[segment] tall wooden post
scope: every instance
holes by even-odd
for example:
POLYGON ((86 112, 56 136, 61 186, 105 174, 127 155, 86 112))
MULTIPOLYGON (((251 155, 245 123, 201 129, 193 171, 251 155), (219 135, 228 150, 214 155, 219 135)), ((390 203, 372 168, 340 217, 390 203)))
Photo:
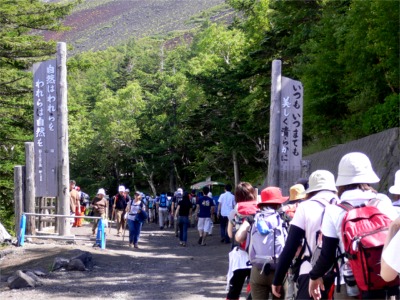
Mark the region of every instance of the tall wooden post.
POLYGON ((271 93, 270 116, 270 124, 269 147, 269 152, 268 169, 267 182, 263 184, 263 187, 268 186, 279 186, 279 157, 280 135, 280 119, 281 109, 280 105, 281 91, 281 65, 282 65, 280 60, 275 60, 272 62, 271 83, 271 93))
POLYGON ((25 180, 25 167, 23 166, 15 166, 14 169, 14 204, 15 226, 15 232, 17 237, 19 237, 20 233, 20 222, 22 214, 24 211, 24 202, 25 180))
MULTIPOLYGON (((57 45, 57 76, 58 114, 58 159, 58 214, 66 215, 70 215, 70 204, 69 181, 69 160, 68 137, 68 120, 67 97, 67 81, 66 58, 66 43, 60 41, 57 45)), ((59 235, 66 236, 70 235, 70 218, 58 218, 58 222, 59 235)))
MULTIPOLYGON (((35 213, 35 181, 34 158, 34 142, 25 142, 25 154, 26 162, 25 160, 26 169, 25 202, 25 206, 26 212, 35 213)), ((34 235, 36 230, 35 221, 35 217, 30 215, 27 219, 27 234, 34 235)))

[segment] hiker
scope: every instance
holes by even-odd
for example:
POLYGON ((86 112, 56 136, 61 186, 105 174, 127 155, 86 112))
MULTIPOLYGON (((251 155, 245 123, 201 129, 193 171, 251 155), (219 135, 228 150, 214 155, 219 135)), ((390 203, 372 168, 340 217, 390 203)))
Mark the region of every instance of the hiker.
MULTIPOLYGON (((125 187, 121 184, 118 188, 118 194, 114 197, 112 213, 112 219, 115 219, 116 222, 117 236, 120 236, 121 232, 125 227, 126 226, 125 221, 125 213, 127 205, 129 201, 127 196, 125 187)), ((128 192, 129 194, 129 189, 128 192)))
POLYGON ((188 227, 190 226, 190 222, 189 217, 191 215, 192 209, 192 204, 189 198, 189 197, 188 193, 185 193, 182 198, 182 200, 177 202, 177 205, 175 213, 175 220, 176 218, 178 225, 179 223, 179 233, 180 245, 184 247, 186 247, 187 243, 187 235, 188 227))
POLYGON ((235 193, 235 200, 236 202, 235 209, 230 213, 227 231, 228 235, 232 241, 236 241, 240 244, 233 247, 229 254, 229 267, 227 275, 227 294, 226 299, 239 299, 240 297, 244 282, 250 277, 251 266, 249 263, 249 257, 246 250, 247 230, 246 231, 247 225, 242 226, 245 222, 251 223, 252 216, 256 211, 257 191, 249 182, 241 182, 236 186, 235 193), (241 207, 250 209, 242 210, 247 212, 242 212, 241 207), (239 210, 241 213, 239 218, 239 210))
POLYGON ((195 228, 196 226, 196 204, 197 202, 196 191, 194 188, 191 192, 191 194, 189 195, 192 205, 192 213, 190 217, 191 227, 195 228))
POLYGON ((389 282, 395 279, 399 276, 400 270, 400 262, 398 252, 400 248, 400 217, 393 221, 390 225, 389 230, 382 254, 381 266, 381 270, 380 274, 385 281, 389 282))
POLYGON ((165 228, 163 227, 166 226, 168 219, 167 197, 165 193, 161 193, 161 194, 157 196, 157 200, 156 204, 158 213, 159 221, 159 225, 161 230, 165 228))
MULTIPOLYGON (((97 193, 97 194, 92 201, 91 206, 92 204, 93 212, 93 216, 98 217, 102 217, 100 218, 105 219, 106 215, 107 199, 106 201, 105 194, 106 194, 104 189, 100 188, 97 193)), ((99 219, 98 219, 93 223, 92 230, 92 235, 95 235, 96 229, 98 225, 99 221, 99 219)))
MULTIPOLYGON (((283 284, 291 263, 296 256, 300 259, 299 264, 297 269, 299 274, 293 274, 294 278, 297 283, 297 295, 296 299, 311 299, 308 293, 309 279, 309 272, 312 267, 312 261, 317 259, 317 248, 320 242, 318 238, 324 213, 326 209, 329 205, 338 201, 337 192, 334 176, 331 172, 324 170, 317 170, 310 175, 309 180, 309 188, 298 196, 297 192, 304 190, 303 186, 298 184, 294 185, 291 189, 291 197, 303 199, 306 195, 306 200, 299 204, 291 222, 287 240, 285 246, 278 262, 273 281, 272 290, 274 295, 279 298, 283 291, 283 284)), ((333 283, 334 276, 331 276, 329 283, 325 280, 325 292, 328 292, 333 283)), ((328 299, 327 295, 323 293, 321 298, 328 299)))
MULTIPOLYGON (((335 264, 337 246, 339 245, 341 253, 347 252, 352 259, 349 261, 345 258, 343 266, 345 266, 348 280, 346 288, 342 288, 338 297, 344 297, 357 296, 363 299, 384 299, 389 296, 398 294, 398 286, 389 286, 381 288, 377 290, 371 289, 365 290, 363 283, 365 278, 369 278, 374 277, 374 284, 376 285, 382 280, 379 276, 379 271, 375 270, 379 265, 379 257, 374 261, 370 261, 369 268, 361 268, 357 269, 347 267, 362 257, 361 247, 360 240, 356 240, 349 247, 345 248, 343 236, 352 234, 349 230, 342 233, 343 219, 348 217, 345 207, 349 205, 353 207, 361 207, 353 210, 354 215, 366 205, 370 211, 375 211, 374 205, 377 211, 383 214, 378 216, 382 222, 386 218, 393 220, 398 216, 393 210, 390 199, 385 195, 376 192, 370 185, 379 182, 379 178, 374 171, 372 167, 369 159, 365 154, 357 152, 353 152, 343 156, 338 165, 338 176, 336 182, 340 204, 327 206, 325 212, 322 224, 323 241, 321 253, 317 262, 310 272, 309 295, 316 299, 321 299, 321 290, 325 290, 322 277, 335 264), (349 254, 354 250, 358 250, 357 255, 349 254), (364 269, 368 274, 363 273, 364 269), (351 276, 350 270, 354 276, 351 276), (354 284, 354 278, 357 284, 354 284), (371 200, 374 201, 371 205, 371 200), (359 292, 356 291, 358 287, 359 292)), ((361 229, 365 228, 371 233, 370 226, 376 224, 370 223, 367 227, 363 226, 361 229)), ((359 230, 359 227, 354 227, 353 230, 359 230)), ((382 228, 382 223, 381 221, 379 227, 382 228)), ((375 238, 373 242, 379 242, 375 238)))
POLYGON ((288 201, 284 202, 280 210, 282 213, 282 217, 285 222, 285 226, 287 230, 289 229, 289 225, 293 218, 298 206, 304 199, 306 195, 304 186, 301 184, 296 184, 292 186, 291 186, 289 190, 289 197, 288 201))
POLYGON ((156 199, 152 196, 150 194, 148 202, 148 206, 149 222, 151 223, 156 222, 156 215, 155 213, 156 199))
MULTIPOLYGON (((280 207, 282 203, 286 201, 289 197, 283 197, 280 188, 276 187, 268 187, 261 191, 261 201, 257 203, 258 210, 254 217, 254 221, 251 225, 246 222, 242 224, 248 227, 243 229, 250 233, 248 237, 248 245, 249 260, 252 265, 250 277, 250 283, 252 299, 269 299, 269 295, 273 293, 271 286, 274 275, 274 271, 279 257, 285 244, 287 235, 286 231, 282 225, 283 221, 277 211, 280 207)), ((273 294, 272 299, 277 299, 273 294)))
POLYGON ((392 204, 399 215, 400 217, 400 170, 398 170, 395 174, 395 176, 394 185, 389 188, 389 192, 393 195, 392 202, 392 204))
POLYGON ((230 184, 226 184, 225 187, 225 192, 220 195, 219 200, 218 210, 217 217, 219 218, 220 222, 220 230, 221 242, 224 242, 228 244, 230 243, 230 239, 227 233, 227 226, 229 221, 228 217, 232 210, 234 210, 235 204, 235 198, 233 194, 231 193, 232 187, 230 184))
POLYGON ((134 197, 128 204, 126 210, 128 223, 129 233, 129 247, 139 248, 138 243, 140 237, 141 229, 143 224, 147 219, 147 214, 145 214, 145 217, 141 217, 143 212, 145 212, 145 206, 142 200, 141 193, 136 190, 134 197))
MULTIPOLYGON (((81 194, 81 190, 79 186, 75 186, 75 188, 74 188, 77 192, 78 194, 77 199, 79 199, 76 204, 75 213, 76 216, 83 216, 86 208, 85 207, 81 201, 82 197, 81 194)), ((75 218, 75 223, 74 221, 73 227, 82 227, 83 218, 75 218)))
POLYGON ((211 226, 211 216, 214 211, 214 204, 211 198, 207 196, 209 192, 209 188, 210 187, 206 186, 202 188, 203 196, 199 198, 197 202, 196 213, 198 220, 198 227, 199 237, 198 244, 203 245, 201 246, 206 246, 206 238, 211 226))
POLYGON ((174 214, 174 224, 175 236, 178 237, 178 230, 179 228, 177 215, 176 215, 175 211, 181 200, 182 202, 183 196, 183 190, 182 188, 178 188, 174 195, 172 199, 171 208, 171 212, 173 216, 174 214))
MULTIPOLYGON (((76 184, 75 180, 70 180, 69 186, 70 194, 70 214, 71 216, 80 215, 81 210, 80 209, 80 200, 78 192, 75 188, 76 184)), ((74 223, 74 219, 71 218, 69 222, 73 227, 76 227, 76 219, 74 223)))

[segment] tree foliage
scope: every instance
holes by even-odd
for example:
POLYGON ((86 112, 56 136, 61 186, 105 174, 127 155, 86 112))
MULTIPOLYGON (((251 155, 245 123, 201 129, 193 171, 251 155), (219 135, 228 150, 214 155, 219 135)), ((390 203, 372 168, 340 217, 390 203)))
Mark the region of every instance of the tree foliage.
MULTIPOLYGON (((227 0, 237 15, 230 24, 205 22, 201 27, 182 36, 177 35, 171 38, 147 38, 129 41, 125 44, 102 51, 82 53, 68 60, 69 120, 71 175, 89 194, 104 186, 112 195, 119 184, 153 193, 171 191, 210 176, 214 179, 234 183, 234 162, 238 163, 240 179, 260 185, 267 171, 268 152, 271 63, 274 59, 282 59, 283 74, 304 82, 304 153, 311 147, 316 150, 381 131, 399 125, 399 1, 315 0, 290 1, 286 0, 227 0)), ((2 199, 12 191, 12 166, 23 161, 23 141, 31 139, 32 118, 30 98, 23 93, 31 89, 30 76, 26 71, 32 62, 43 59, 54 50, 54 43, 45 43, 37 36, 29 34, 31 29, 58 29, 61 25, 58 20, 70 9, 69 5, 50 5, 35 1, 26 2, 21 18, 17 16, 15 2, 0 1, 0 24, 9 27, 0 27, 0 116, 7 116, 0 131, 0 154, 3 162, 0 166, 2 199), (12 16, 13 25, 8 24, 4 15, 12 16), (29 11, 38 16, 29 19, 29 11), (48 14, 41 11, 44 7, 50 10, 48 14)))

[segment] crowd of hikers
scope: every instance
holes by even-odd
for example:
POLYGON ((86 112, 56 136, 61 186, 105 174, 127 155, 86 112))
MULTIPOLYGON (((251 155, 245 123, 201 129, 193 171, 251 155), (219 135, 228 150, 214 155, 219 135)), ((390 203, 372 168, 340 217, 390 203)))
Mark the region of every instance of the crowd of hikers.
MULTIPOLYGON (((366 155, 357 151, 344 155, 339 163, 337 177, 327 170, 316 170, 306 179, 301 178, 291 186, 287 196, 283 196, 280 188, 271 186, 265 188, 259 193, 249 182, 240 182, 233 192, 230 184, 225 185, 225 192, 220 195, 216 204, 207 185, 198 193, 195 189, 189 193, 180 188, 174 194, 162 193, 154 196, 146 195, 138 191, 131 198, 130 191, 123 186, 119 186, 118 193, 107 201, 104 189, 100 189, 92 201, 83 200, 79 193, 71 193, 71 202, 76 201, 75 205, 71 205, 71 212, 82 214, 90 206, 95 216, 107 218, 106 211, 110 211, 108 219, 115 220, 118 237, 127 227, 129 231, 129 247, 138 248, 142 224, 146 222, 156 222, 160 229, 173 228, 181 246, 186 247, 188 227, 197 227, 199 236, 198 245, 207 246, 207 236, 212 233, 213 221, 219 220, 221 243, 230 244, 226 299, 239 299, 246 284, 247 299, 399 299, 400 245, 400 170, 396 172, 394 185, 389 188, 389 196, 376 191, 372 186, 380 181, 366 155)), ((70 190, 79 190, 72 181, 70 190)), ((95 222, 92 229, 95 235, 96 226, 95 222)), ((82 225, 75 221, 74 226, 82 225)))

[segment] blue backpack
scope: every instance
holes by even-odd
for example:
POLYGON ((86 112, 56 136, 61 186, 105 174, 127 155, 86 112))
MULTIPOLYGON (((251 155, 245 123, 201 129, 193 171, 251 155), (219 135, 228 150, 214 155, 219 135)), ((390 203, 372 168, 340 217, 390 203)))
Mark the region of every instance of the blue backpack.
POLYGON ((167 206, 167 198, 165 194, 161 194, 160 197, 159 203, 159 207, 166 208, 167 206))

